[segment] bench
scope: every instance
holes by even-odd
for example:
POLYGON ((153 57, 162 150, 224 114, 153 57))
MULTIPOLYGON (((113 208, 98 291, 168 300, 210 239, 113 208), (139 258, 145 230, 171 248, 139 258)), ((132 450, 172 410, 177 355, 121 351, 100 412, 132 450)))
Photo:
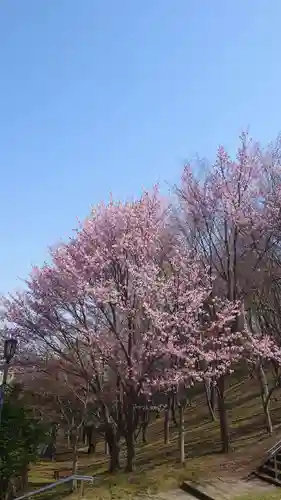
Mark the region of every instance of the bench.
POLYGON ((69 477, 73 475, 73 474, 72 470, 60 469, 55 469, 54 472, 54 479, 57 480, 63 479, 69 477))

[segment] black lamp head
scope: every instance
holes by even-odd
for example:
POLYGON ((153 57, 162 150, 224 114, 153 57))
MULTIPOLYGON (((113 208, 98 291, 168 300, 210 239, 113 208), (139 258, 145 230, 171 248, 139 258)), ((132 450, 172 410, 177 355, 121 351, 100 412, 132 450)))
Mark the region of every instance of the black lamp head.
POLYGON ((4 344, 4 357, 6 362, 9 363, 14 356, 16 351, 17 345, 17 339, 10 337, 12 338, 5 339, 4 344))

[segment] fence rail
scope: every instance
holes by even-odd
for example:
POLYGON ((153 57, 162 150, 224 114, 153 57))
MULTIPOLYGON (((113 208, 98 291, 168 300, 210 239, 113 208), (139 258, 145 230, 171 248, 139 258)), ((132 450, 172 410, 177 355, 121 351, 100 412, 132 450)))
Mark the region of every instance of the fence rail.
POLYGON ((281 440, 279 441, 269 450, 268 449, 267 456, 268 457, 270 457, 276 453, 281 449, 281 440))
POLYGON ((83 496, 84 490, 84 482, 89 482, 93 484, 94 482, 94 477, 91 476, 73 475, 72 476, 65 478, 41 488, 27 493, 22 496, 16 498, 15 500, 21 500, 28 499, 34 496, 57 487, 58 486, 62 484, 64 484, 71 481, 80 481, 81 483, 81 496, 83 496))

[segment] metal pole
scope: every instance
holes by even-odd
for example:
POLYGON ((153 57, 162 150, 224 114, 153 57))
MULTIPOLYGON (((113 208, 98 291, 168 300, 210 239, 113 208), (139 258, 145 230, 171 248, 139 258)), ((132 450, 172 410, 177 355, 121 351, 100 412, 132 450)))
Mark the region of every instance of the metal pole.
POLYGON ((4 366, 3 374, 3 378, 2 383, 0 389, 0 427, 1 425, 2 410, 3 406, 4 400, 5 389, 7 382, 8 371, 9 367, 9 363, 6 362, 4 366))

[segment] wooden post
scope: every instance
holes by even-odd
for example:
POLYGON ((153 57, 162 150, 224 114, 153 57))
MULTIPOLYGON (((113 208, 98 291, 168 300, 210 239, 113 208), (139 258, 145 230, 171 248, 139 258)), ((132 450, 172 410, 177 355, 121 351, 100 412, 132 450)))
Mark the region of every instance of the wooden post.
POLYGON ((84 496, 84 480, 81 480, 80 489, 80 498, 83 498, 84 496))

